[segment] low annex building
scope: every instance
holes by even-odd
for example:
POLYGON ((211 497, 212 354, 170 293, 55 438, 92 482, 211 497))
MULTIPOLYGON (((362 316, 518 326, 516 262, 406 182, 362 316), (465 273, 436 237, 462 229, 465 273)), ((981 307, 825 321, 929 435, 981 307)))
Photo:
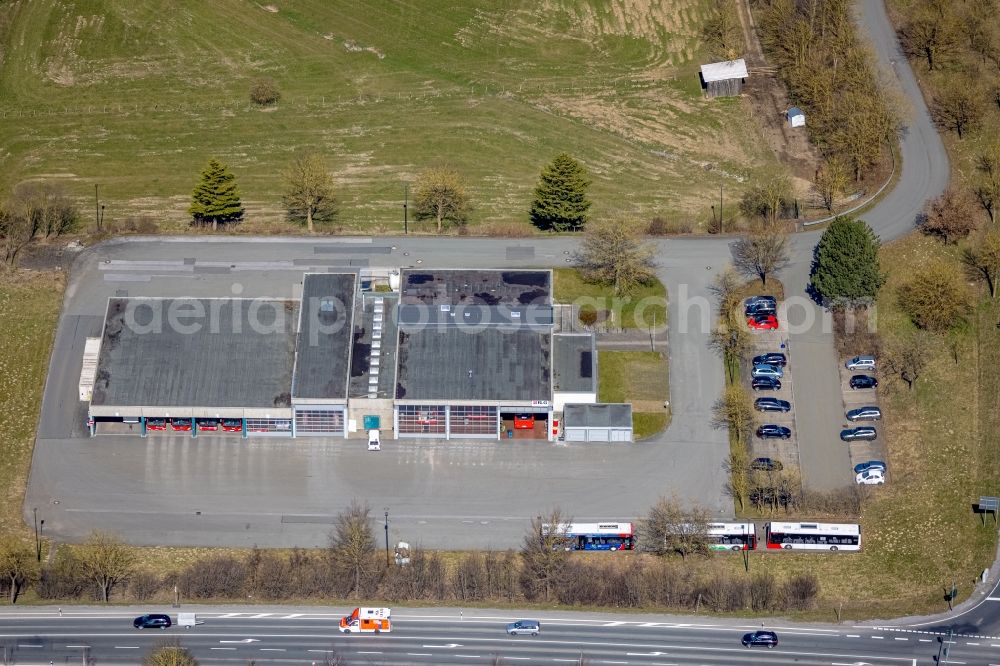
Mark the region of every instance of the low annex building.
POLYGON ((371 276, 343 273, 305 274, 299 299, 194 298, 110 298, 101 338, 88 340, 80 388, 81 400, 88 401, 90 433, 139 430, 142 435, 158 430, 189 431, 192 438, 207 431, 239 432, 243 435, 346 437, 359 430, 391 427, 397 438, 556 440, 563 409, 597 402, 597 353, 593 334, 555 331, 551 270, 442 270, 421 268, 389 273, 388 283, 376 288, 371 276))

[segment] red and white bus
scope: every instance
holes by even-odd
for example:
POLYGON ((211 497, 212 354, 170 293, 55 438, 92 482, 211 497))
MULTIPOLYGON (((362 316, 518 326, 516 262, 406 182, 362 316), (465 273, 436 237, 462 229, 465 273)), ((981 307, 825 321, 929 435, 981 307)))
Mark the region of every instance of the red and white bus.
MULTIPOLYGON (((633 550, 635 546, 635 538, 634 527, 632 523, 570 523, 560 525, 559 531, 568 539, 567 550, 633 550)), ((544 525, 543 532, 547 534, 552 528, 548 525, 544 525)))
POLYGON ((755 524, 750 522, 742 523, 709 523, 707 532, 709 539, 709 549, 714 550, 730 550, 734 551, 747 550, 755 550, 757 543, 755 524))
POLYGON ((859 551, 861 547, 861 529, 859 524, 829 523, 786 523, 772 522, 765 525, 767 549, 804 550, 859 551))

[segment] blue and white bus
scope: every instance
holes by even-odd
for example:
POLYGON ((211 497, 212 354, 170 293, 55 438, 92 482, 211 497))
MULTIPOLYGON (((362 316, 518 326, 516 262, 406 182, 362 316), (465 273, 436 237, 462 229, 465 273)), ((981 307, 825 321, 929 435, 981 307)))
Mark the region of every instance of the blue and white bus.
MULTIPOLYGON (((567 550, 633 550, 635 546, 635 535, 633 523, 612 523, 569 523, 561 525, 558 531, 568 539, 567 550)), ((545 525, 546 533, 550 530, 551 526, 545 525)))

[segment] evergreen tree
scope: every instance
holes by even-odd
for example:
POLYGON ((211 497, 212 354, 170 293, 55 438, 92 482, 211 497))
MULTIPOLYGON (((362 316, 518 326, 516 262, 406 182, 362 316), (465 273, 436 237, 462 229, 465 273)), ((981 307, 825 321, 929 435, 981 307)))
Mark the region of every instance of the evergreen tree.
POLYGON ((591 205, 586 196, 587 189, 591 182, 584 167, 569 155, 561 152, 543 171, 535 191, 535 198, 532 204, 530 213, 531 221, 540 229, 560 232, 580 230, 587 221, 587 213, 591 205))
POLYGON ((838 216, 823 234, 816 248, 811 277, 811 286, 824 301, 835 305, 862 304, 873 302, 886 277, 881 273, 878 254, 881 241, 865 222, 848 216, 838 216))
POLYGON ((227 166, 212 158, 201 174, 201 180, 192 193, 192 202, 188 212, 192 215, 194 224, 202 225, 211 223, 213 230, 217 229, 219 224, 235 223, 241 221, 244 213, 235 179, 227 166))

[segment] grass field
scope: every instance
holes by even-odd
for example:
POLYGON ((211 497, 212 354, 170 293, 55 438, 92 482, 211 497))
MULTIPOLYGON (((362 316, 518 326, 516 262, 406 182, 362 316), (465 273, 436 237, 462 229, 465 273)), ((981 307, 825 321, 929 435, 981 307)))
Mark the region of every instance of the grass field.
POLYGON ((0 275, 0 357, 0 484, 3 500, 0 504, 0 535, 28 535, 20 517, 52 342, 62 298, 63 282, 61 274, 24 272, 13 275, 0 275))
POLYGON ((655 327, 656 332, 665 331, 667 295, 665 286, 657 280, 655 283, 639 288, 631 297, 615 298, 611 287, 585 282, 579 270, 571 268, 556 268, 554 272, 554 300, 558 303, 592 307, 599 311, 606 311, 614 317, 608 323, 613 327, 619 327, 627 329, 655 327))
POLYGON ((387 0, 277 0, 269 5, 236 0, 179 0, 166 11, 161 3, 120 0, 12 0, 0 5, 0 189, 30 177, 62 179, 88 212, 93 209, 94 183, 99 183, 108 221, 134 214, 149 214, 167 230, 184 228, 191 189, 208 158, 215 155, 232 166, 248 206, 247 230, 259 229, 280 219, 281 172, 294 152, 312 148, 326 156, 338 182, 342 214, 337 228, 400 231, 403 185, 428 165, 450 165, 467 177, 474 205, 472 226, 526 221, 530 195, 542 166, 564 149, 583 161, 591 173, 595 216, 707 218, 721 180, 735 197, 751 171, 774 165, 741 100, 703 101, 698 90, 697 66, 707 59, 698 35, 706 13, 707 0, 524 0, 400 3, 387 0), (283 94, 278 106, 261 110, 248 104, 248 87, 260 75, 275 78, 283 94))
POLYGON ((653 352, 613 351, 599 351, 598 369, 599 375, 598 400, 604 403, 614 403, 631 402, 633 407, 633 423, 635 439, 642 439, 663 430, 669 422, 669 413, 662 405, 669 398, 668 375, 668 361, 661 354, 653 352))

